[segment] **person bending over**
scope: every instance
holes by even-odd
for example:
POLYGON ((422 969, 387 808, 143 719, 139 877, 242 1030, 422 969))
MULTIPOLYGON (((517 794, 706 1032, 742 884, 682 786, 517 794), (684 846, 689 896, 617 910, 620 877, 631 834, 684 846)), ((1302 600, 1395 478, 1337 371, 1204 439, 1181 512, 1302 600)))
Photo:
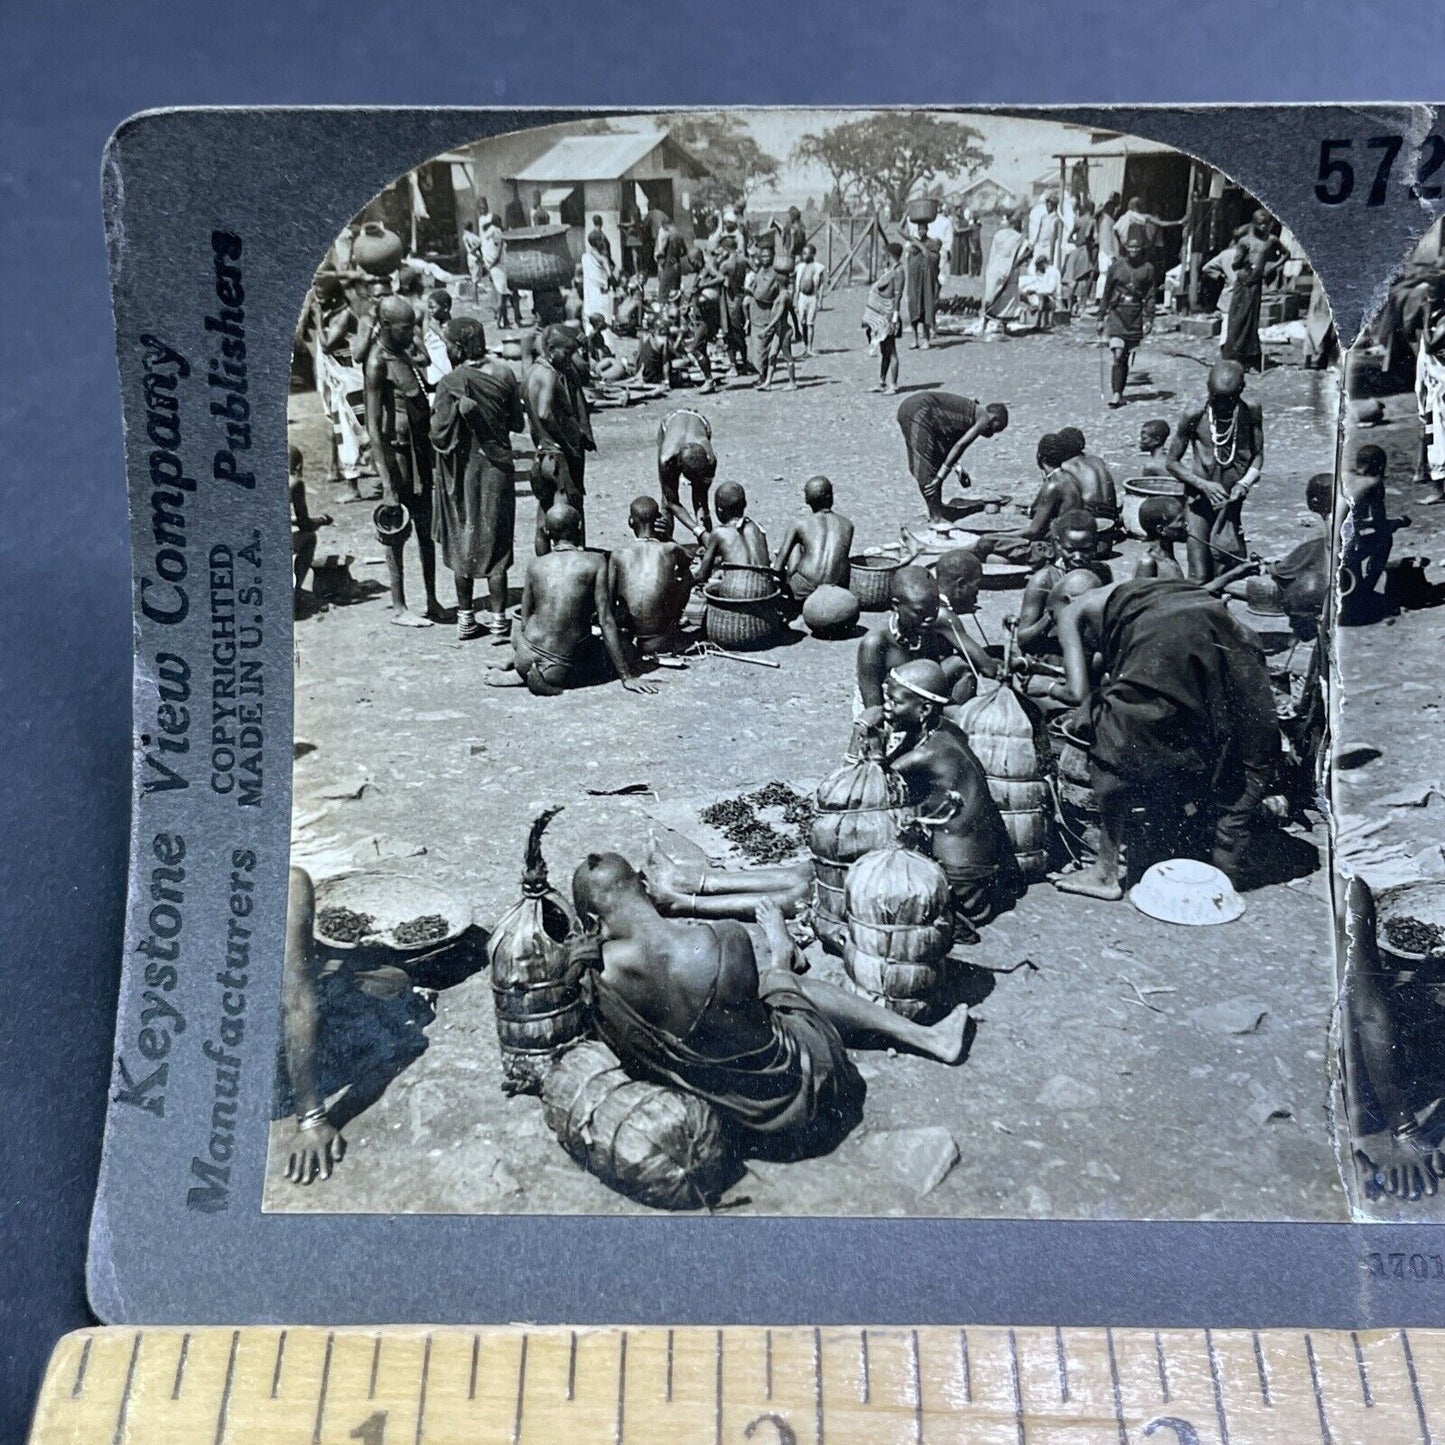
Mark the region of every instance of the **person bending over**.
POLYGON ((662 507, 659 517, 659 538, 669 540, 674 536, 674 521, 680 521, 687 531, 699 538, 713 526, 709 510, 709 494, 718 466, 710 422, 702 413, 683 407, 671 413, 659 425, 657 437, 657 475, 662 507), (680 491, 683 478, 689 483, 692 513, 681 502, 680 491))
POLYGON ((956 473, 964 489, 971 484, 961 465, 964 454, 977 440, 996 437, 1006 430, 1010 419, 1007 406, 999 401, 983 406, 976 400, 944 392, 924 391, 911 394, 898 407, 897 420, 904 439, 909 468, 923 498, 931 522, 946 522, 949 514, 941 498, 945 482, 956 473))

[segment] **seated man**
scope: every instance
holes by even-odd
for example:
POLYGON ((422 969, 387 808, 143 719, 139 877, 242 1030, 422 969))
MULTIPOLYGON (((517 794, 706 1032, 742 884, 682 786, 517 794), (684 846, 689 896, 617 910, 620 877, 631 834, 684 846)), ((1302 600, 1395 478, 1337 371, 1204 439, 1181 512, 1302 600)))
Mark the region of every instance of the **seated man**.
POLYGON ((1051 594, 1067 573, 1085 568, 1096 576, 1098 586, 1114 580, 1107 564, 1097 560, 1098 535, 1092 515, 1080 508, 1055 518, 1050 533, 1054 548, 1054 560, 1033 574, 1025 588, 1015 626, 1018 645, 1026 653, 1057 655, 1058 649, 1048 605, 1051 594))
POLYGON ((1139 465, 1139 475, 1146 477, 1164 477, 1169 475, 1165 460, 1160 454, 1171 439, 1172 428, 1167 420, 1155 419, 1143 423, 1140 431, 1139 452, 1144 459, 1139 465))
POLYGON ((853 720, 873 726, 883 717, 885 682, 894 668, 922 657, 939 663, 955 650, 949 640, 936 629, 941 600, 938 582, 924 568, 904 565, 894 573, 890 591, 891 610, 882 623, 870 630, 858 644, 853 720))
POLYGON ((1025 309, 1022 319, 1025 324, 1041 329, 1050 329, 1062 287, 1061 272, 1045 255, 1037 255, 1018 280, 1018 293, 1025 309))
POLYGON ((982 565, 969 549, 955 549, 943 554, 933 568, 940 595, 940 604, 933 627, 952 652, 941 660, 952 702, 961 703, 975 697, 979 678, 996 678, 1000 672, 1000 662, 990 651, 977 620, 978 595, 983 574, 982 565), (973 618, 979 638, 971 637, 964 629, 965 619, 973 618))
POLYGON ((601 312, 594 312, 585 319, 587 327, 582 346, 590 380, 595 383, 609 384, 623 381, 631 375, 632 369, 624 359, 617 354, 611 343, 607 319, 601 312))
POLYGON ((1054 520, 1065 514, 1083 509, 1083 498, 1079 480, 1063 465, 1070 455, 1066 444, 1056 434, 1045 434, 1038 443, 1035 460, 1044 479, 1030 507, 1028 524, 1019 531, 986 536, 977 544, 976 553, 982 561, 992 555, 1010 562, 1038 566, 1047 562, 1053 553, 1055 545, 1051 533, 1054 520))
POLYGON ((760 527, 746 515, 747 498, 744 490, 738 483, 726 482, 719 487, 716 494, 718 525, 708 532, 696 575, 697 585, 703 585, 719 565, 727 565, 769 568, 769 554, 766 536, 760 527))
POLYGON ((657 433, 657 473, 661 507, 658 536, 665 541, 674 536, 674 521, 680 521, 689 532, 699 538, 713 526, 709 510, 709 493, 716 475, 718 462, 709 421, 701 412, 681 407, 663 419, 657 433), (680 489, 683 478, 689 483, 692 513, 681 502, 680 489))
POLYGON ((811 515, 791 522, 773 560, 773 569, 779 573, 792 600, 799 605, 821 585, 847 587, 850 575, 850 559, 855 524, 834 509, 833 483, 825 476, 817 475, 805 482, 804 497, 811 515))
POLYGON ((660 509, 655 498, 641 495, 632 501, 629 511, 629 526, 635 540, 614 550, 611 559, 616 611, 620 626, 629 633, 639 656, 654 656, 673 648, 692 587, 688 556, 678 544, 656 538, 660 509))
POLYGON ((1244 854, 1253 822, 1272 786, 1282 746, 1269 677, 1261 653, 1222 603, 1191 582, 1159 579, 1123 582, 1090 591, 1063 610, 1058 623, 1065 677, 1052 685, 1051 696, 1087 710, 1092 784, 1101 816, 1098 859, 1089 869, 1056 878, 1059 889, 1109 900, 1123 897, 1120 852, 1129 818, 1136 808, 1147 810, 1151 828, 1162 834, 1171 825, 1180 851, 1190 811, 1211 825, 1210 861, 1237 882, 1243 877, 1244 854), (1099 681, 1091 677, 1091 660, 1097 660, 1099 681))
POLYGON ((794 974, 797 954, 777 905, 765 901, 757 908, 772 966, 760 970, 749 933, 740 922, 667 919, 660 915, 630 863, 615 853, 593 853, 578 867, 572 884, 575 908, 583 933, 573 952, 591 967, 585 976, 598 1034, 633 1076, 678 1088, 705 1100, 756 1145, 768 1139, 789 1150, 831 1148, 860 1118, 864 1086, 844 1047, 877 1041, 953 1064, 962 1057, 968 1009, 962 1005, 933 1026, 922 1027, 833 984, 794 974))
POLYGON ((1117 524, 1120 514, 1115 481, 1110 469, 1102 458, 1087 452, 1085 435, 1077 427, 1061 428, 1058 435, 1066 450, 1066 458, 1062 465, 1078 481, 1084 508, 1097 518, 1117 524))
POLYGON ((513 662, 488 673, 485 684, 496 687, 526 687, 537 696, 555 696, 579 682, 607 677, 607 661, 628 692, 653 693, 656 688, 633 677, 626 657, 613 608, 614 580, 610 559, 604 554, 583 549, 581 515, 565 502, 557 502, 543 515, 549 551, 534 558, 528 567, 519 623, 512 631, 513 662), (595 621, 601 633, 601 649, 591 631, 595 621))
POLYGON ((956 942, 978 942, 978 929, 1010 906, 1023 890, 1012 846, 982 767, 960 729, 942 715, 949 700, 943 669, 935 662, 921 658, 891 669, 886 683, 883 720, 895 742, 885 764, 905 781, 918 823, 929 831, 929 851, 949 879, 956 942))
POLYGON ((1134 571, 1134 579, 1153 578, 1183 579, 1185 574, 1174 548, 1187 540, 1186 510, 1182 498, 1166 496, 1153 496, 1145 499, 1139 506, 1139 524, 1149 544, 1134 571))

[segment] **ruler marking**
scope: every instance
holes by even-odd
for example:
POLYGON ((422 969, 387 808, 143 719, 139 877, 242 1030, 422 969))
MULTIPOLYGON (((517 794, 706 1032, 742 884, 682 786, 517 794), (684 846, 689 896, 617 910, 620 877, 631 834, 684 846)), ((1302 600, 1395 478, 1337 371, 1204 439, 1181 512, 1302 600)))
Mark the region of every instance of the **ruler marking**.
POLYGON ((528 1340, 528 1335, 524 1331, 521 1341, 516 1400, 511 1445, 519 1445, 523 1421, 524 1393, 528 1340))
POLYGON ((374 1338, 374 1344, 370 1369, 367 1397, 368 1401, 374 1400, 376 1391, 382 1345, 382 1335, 379 1331, 374 1338))
POLYGON ((771 1329, 766 1329, 765 1334, 765 1393, 767 1401, 771 1402, 773 1397, 773 1367, 772 1334, 771 1329))
POLYGON ((861 1329, 860 1334, 860 1368, 861 1374, 859 1399, 862 1404, 867 1405, 871 1403, 871 1385, 869 1355, 868 1336, 866 1329, 861 1329))
POLYGON ((277 1350, 270 1391, 270 1399, 277 1398, 283 1363, 287 1334, 287 1329, 282 1329, 279 1336, 277 1350))
POLYGON ((1054 1331, 1056 1351, 1056 1359, 1061 1402, 1069 1402, 1069 1384, 1066 1354, 1060 1326, 1055 1326, 1054 1331))
POLYGON ((213 1445, 221 1445, 225 1435, 230 1398, 233 1385, 235 1364, 239 1342, 239 1330, 234 1330, 232 1334, 227 1366, 217 1419, 217 1427, 213 1445))
POLYGON ((137 1331, 134 1336, 132 1349, 119 1405, 112 1445, 120 1445, 124 1437, 129 1406, 133 1388, 137 1363, 140 1352, 142 1337, 141 1332, 137 1331))
POLYGON ((966 1329, 961 1327, 959 1333, 959 1347, 961 1370, 961 1382, 964 1395, 965 1403, 971 1404, 973 1399, 971 1383, 971 1373, 968 1341, 966 1329))
POLYGON ((671 1403, 673 1399, 674 1336, 674 1330, 670 1327, 667 1334, 666 1375, 666 1384, 665 1397, 667 1402, 671 1403))
POLYGON ((570 1402, 574 1401, 575 1397, 576 1363, 577 1357, 577 1334, 575 1330, 570 1331, 567 1388, 566 1398, 570 1402))
POLYGON ((1121 1386, 1112 1328, 1106 1327, 1105 1333, 1110 1372, 1113 1404, 1118 1435, 1119 1445, 1127 1445, 1128 1439, 1123 1408, 1121 1386))
POLYGON ((821 1348, 821 1331, 816 1326, 813 1331, 813 1353, 816 1445, 824 1445, 824 1399, 821 1348))
POLYGON ((915 1434, 915 1445, 923 1445, 924 1437, 924 1418, 921 1370, 920 1344, 917 1328, 910 1331, 910 1357, 912 1376, 915 1434))
POLYGON ((81 1396, 86 1376, 93 1343, 93 1336, 88 1336, 84 1342, 71 1391, 71 1398, 75 1399, 81 1396))
POLYGON ((615 1430, 615 1445, 622 1445, 623 1439, 625 1412, 625 1390, 628 1332, 623 1330, 620 1338, 618 1380, 618 1391, 615 1430))
POLYGON ((1162 1402, 1166 1404, 1171 1403, 1171 1392, 1167 1364, 1163 1350, 1160 1333, 1156 1330, 1154 1334, 1154 1340, 1156 1359, 1162 1402))
POLYGON ((716 1334, 715 1399, 714 1418, 714 1435, 715 1445, 722 1445, 723 1415, 724 1336, 722 1329, 717 1329, 716 1334))
POLYGON ((423 1434, 433 1336, 429 1332, 425 1337, 417 1411, 417 1420, 414 1438, 414 1445, 421 1445, 423 1434))
POLYGON ((1010 1369, 1018 1445, 1025 1445, 1025 1423, 1021 1387, 1021 1383, 1015 1331, 1011 1328, 1008 1332, 1010 1369))
POLYGON ((1254 1356, 1262 1400, 1266 1407, 1272 1407, 1272 1402, 1270 1385, 1266 1362, 1263 1355, 1262 1345, 1258 1331, 1251 1331, 1254 1356))
POLYGON ((479 1333, 473 1334, 468 1393, 468 1401, 475 1401, 481 1342, 479 1333))
MULTIPOLYGON (((328 1332, 323 1360, 323 1365, 318 1396, 317 1409, 313 1429, 312 1445, 320 1445, 334 1344, 334 1332, 328 1332)), ((218 1436, 217 1445, 221 1445, 218 1436)))
MULTIPOLYGON (((328 1332, 326 1341, 316 1414, 313 1430, 312 1445, 320 1445, 324 1415, 334 1343, 334 1332, 328 1332)), ((219 1435, 215 1445, 220 1445, 219 1435)))
POLYGON ((1406 1332, 1402 1330, 1398 1332, 1407 1368, 1408 1377, 1420 1427, 1422 1445, 1434 1445, 1429 1428, 1422 1399, 1412 1350, 1406 1332))
POLYGON ((179 1397, 187 1361, 191 1336, 191 1332, 187 1332, 183 1335, 179 1351, 171 1396, 171 1400, 177 1400, 179 1397))
POLYGON ((1363 1402, 1366 1408, 1373 1408, 1374 1400, 1367 1372, 1361 1345, 1357 1333, 1352 1330, 1351 1337, 1361 1388, 1363 1402))
POLYGON ((1211 1330, 1205 1329, 1205 1338, 1215 1401, 1217 1419, 1222 1445, 1229 1445, 1230 1438, 1224 1404, 1218 1358, 1214 1344, 1211 1330))
POLYGON ((1334 1445, 1328 1425, 1321 1383, 1311 1336, 1307 1331, 1304 1337, 1306 1355, 1309 1367, 1312 1389, 1317 1410, 1321 1439, 1324 1445, 1334 1445))

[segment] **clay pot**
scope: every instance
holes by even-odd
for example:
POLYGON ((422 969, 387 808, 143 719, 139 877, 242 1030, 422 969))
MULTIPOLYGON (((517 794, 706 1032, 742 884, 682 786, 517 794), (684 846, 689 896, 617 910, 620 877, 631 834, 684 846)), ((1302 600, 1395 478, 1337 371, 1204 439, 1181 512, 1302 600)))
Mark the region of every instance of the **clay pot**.
POLYGON ((388 275, 399 267, 404 253, 404 244, 401 238, 378 221, 371 221, 363 224, 360 234, 353 240, 352 259, 355 265, 373 275, 380 276, 388 275))

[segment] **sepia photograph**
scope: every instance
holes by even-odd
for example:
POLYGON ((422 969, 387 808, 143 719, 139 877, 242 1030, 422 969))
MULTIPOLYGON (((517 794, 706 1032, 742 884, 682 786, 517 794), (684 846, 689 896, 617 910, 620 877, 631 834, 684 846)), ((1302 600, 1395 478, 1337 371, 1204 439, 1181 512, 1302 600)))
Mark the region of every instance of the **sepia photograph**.
POLYGON ((1445 1003, 1444 787, 1417 743, 1438 716, 1436 586, 1427 575, 1445 512, 1445 278, 1437 226, 1407 268, 1374 328, 1342 357, 1323 287, 1291 230, 1225 173, 1168 145, 1058 121, 966 112, 793 110, 606 115, 460 145, 399 176, 339 233, 298 303, 287 414, 295 621, 292 843, 282 1010, 264 1209, 318 1213, 637 1214, 1326 1221, 1429 1207, 1445 1174, 1445 1067, 1430 1019, 1445 1003))

